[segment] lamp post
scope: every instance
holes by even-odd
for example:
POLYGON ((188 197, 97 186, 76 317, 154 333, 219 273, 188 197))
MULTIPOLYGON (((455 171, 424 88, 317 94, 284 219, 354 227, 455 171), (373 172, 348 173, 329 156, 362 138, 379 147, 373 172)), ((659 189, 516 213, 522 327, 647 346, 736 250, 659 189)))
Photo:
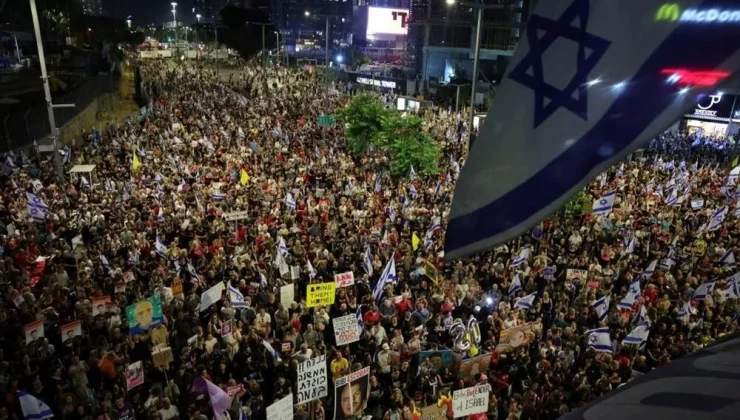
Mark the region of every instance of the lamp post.
POLYGON ((500 5, 486 5, 483 0, 479 0, 475 3, 461 2, 454 0, 446 0, 447 7, 457 4, 477 10, 477 15, 476 32, 474 52, 473 71, 471 87, 471 104, 468 125, 468 133, 467 138, 469 148, 472 137, 473 125, 475 110, 475 97, 477 85, 480 47, 480 43, 483 15, 483 11, 489 9, 494 9, 515 8, 518 6, 500 5))
POLYGON ((201 16, 201 14, 196 14, 196 17, 198 25, 196 28, 195 39, 196 37, 196 43, 199 47, 199 34, 198 36, 199 27, 201 16))
POLYGON ((173 17, 173 24, 174 38, 175 44, 177 47, 177 28, 176 13, 176 9, 177 3, 175 2, 171 2, 172 8, 171 13, 172 11, 173 17))

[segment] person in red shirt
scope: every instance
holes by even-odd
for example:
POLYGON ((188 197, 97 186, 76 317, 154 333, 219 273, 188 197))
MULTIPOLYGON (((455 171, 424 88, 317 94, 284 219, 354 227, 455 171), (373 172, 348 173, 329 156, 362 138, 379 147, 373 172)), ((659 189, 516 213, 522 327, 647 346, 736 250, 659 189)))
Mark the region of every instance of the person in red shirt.
POLYGON ((377 306, 373 304, 370 310, 369 310, 364 314, 363 319, 364 323, 367 325, 373 325, 379 323, 381 318, 380 314, 379 314, 377 306))
POLYGON ((408 297, 404 296, 403 297, 400 301, 396 303, 396 309, 399 319, 402 319, 405 315, 405 314, 408 310, 413 309, 413 303, 408 297))

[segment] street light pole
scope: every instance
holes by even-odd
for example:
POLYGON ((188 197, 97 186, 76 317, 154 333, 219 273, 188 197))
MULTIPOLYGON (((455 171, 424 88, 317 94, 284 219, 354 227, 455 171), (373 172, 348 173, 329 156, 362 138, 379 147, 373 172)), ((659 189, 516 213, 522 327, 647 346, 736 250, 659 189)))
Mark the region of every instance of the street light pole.
POLYGON ((199 46, 199 33, 198 35, 199 30, 199 26, 200 22, 201 14, 196 14, 196 17, 198 25, 195 32, 196 44, 198 44, 198 48, 199 46))
POLYGON ((477 11, 477 16, 476 35, 474 55, 473 70, 471 93, 471 106, 470 110, 467 141, 469 149, 472 139, 473 123, 475 112, 475 100, 477 84, 479 59, 482 21, 484 8, 480 7, 477 11))
POLYGON ((176 47, 177 45, 177 30, 176 11, 177 2, 172 2, 171 5, 172 5, 173 23, 174 39, 176 47))

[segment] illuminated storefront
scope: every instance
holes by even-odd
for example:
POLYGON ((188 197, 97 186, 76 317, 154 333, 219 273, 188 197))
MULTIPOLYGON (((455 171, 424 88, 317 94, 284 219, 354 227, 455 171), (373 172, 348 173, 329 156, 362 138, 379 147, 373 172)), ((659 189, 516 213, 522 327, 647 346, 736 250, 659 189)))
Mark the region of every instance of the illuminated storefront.
POLYGON ((703 95, 696 104, 691 113, 685 114, 682 123, 683 129, 692 134, 698 131, 708 136, 723 137, 727 135, 733 136, 737 136, 738 128, 738 124, 740 124, 740 104, 736 95, 723 94, 720 92, 713 94, 703 95), (732 120, 729 118, 732 114, 732 120))

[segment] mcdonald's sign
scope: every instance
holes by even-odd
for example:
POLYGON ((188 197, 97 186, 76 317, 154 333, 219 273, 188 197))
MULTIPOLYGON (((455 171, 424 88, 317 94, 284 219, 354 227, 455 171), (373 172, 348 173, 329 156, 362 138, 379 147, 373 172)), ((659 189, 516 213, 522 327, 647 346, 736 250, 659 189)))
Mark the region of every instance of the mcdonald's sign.
POLYGON ((680 8, 678 4, 674 3, 666 3, 661 5, 656 14, 655 19, 657 21, 677 21, 679 17, 680 13, 680 8))

